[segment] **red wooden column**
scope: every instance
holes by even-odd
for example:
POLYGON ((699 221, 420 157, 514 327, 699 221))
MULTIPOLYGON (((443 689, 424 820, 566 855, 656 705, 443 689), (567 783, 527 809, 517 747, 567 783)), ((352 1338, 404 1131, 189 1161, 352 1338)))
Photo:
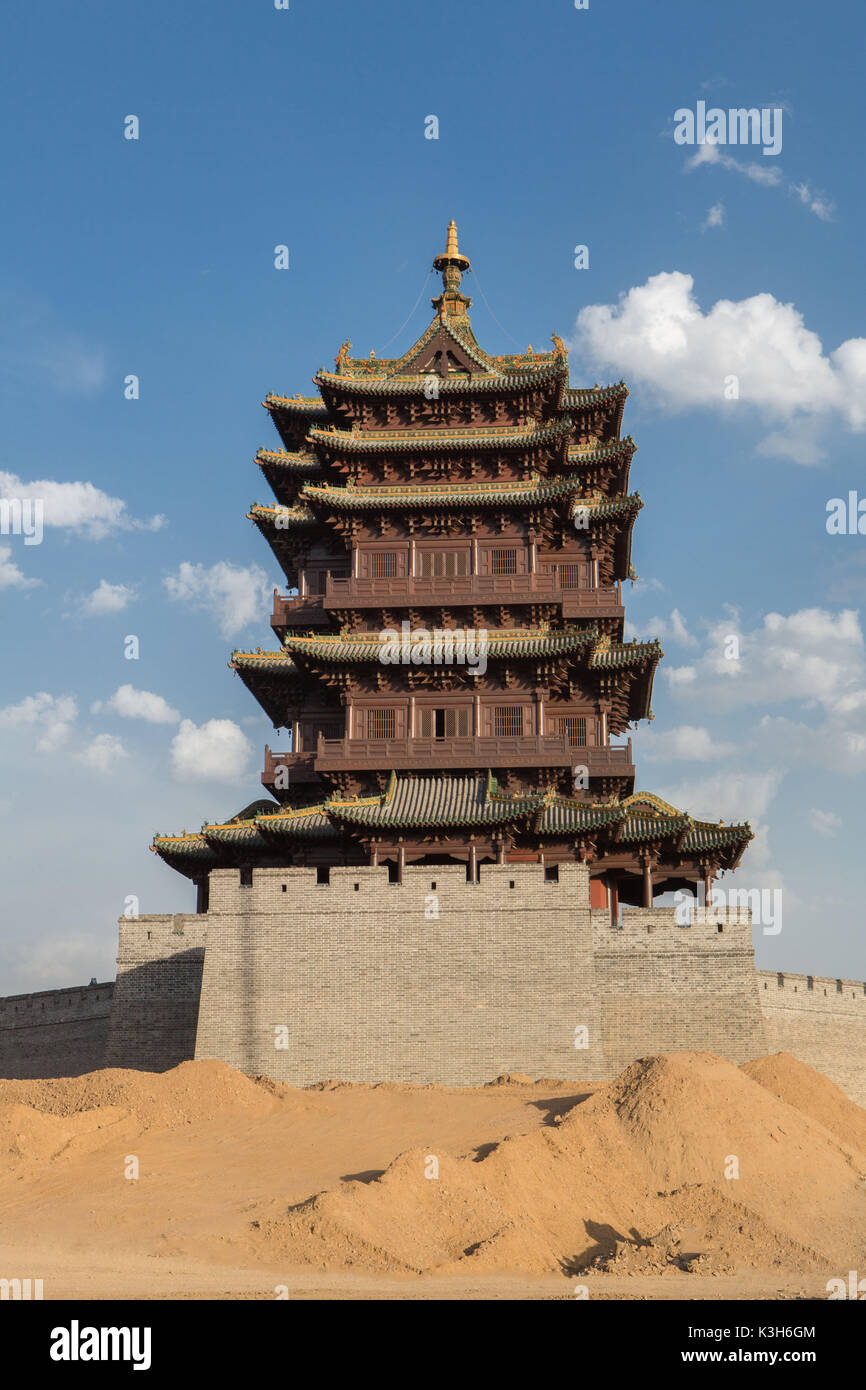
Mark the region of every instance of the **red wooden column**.
POLYGON ((617 880, 610 876, 608 878, 608 888, 610 912, 610 923, 612 927, 618 927, 619 923, 619 906, 618 887, 617 880))
POLYGON ((642 908, 652 908, 653 900, 652 861, 650 854, 643 854, 641 858, 643 873, 643 893, 642 908))
POLYGON ((703 863, 701 866, 704 890, 704 906, 708 908, 711 904, 712 888, 712 884, 714 877, 714 869, 709 863, 703 863))

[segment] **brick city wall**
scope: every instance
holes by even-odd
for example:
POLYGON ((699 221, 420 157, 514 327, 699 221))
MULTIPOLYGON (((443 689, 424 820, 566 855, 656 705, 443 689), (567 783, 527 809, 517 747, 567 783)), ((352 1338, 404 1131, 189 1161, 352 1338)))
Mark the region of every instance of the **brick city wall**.
POLYGON ((242 887, 237 869, 212 872, 209 913, 139 917, 120 921, 117 983, 0 999, 0 1076, 69 1075, 107 1065, 162 1071, 191 1056, 221 1058, 243 1070, 302 1085, 330 1078, 472 1085, 510 1070, 577 1080, 610 1079, 638 1055, 689 1049, 713 1050, 738 1062, 783 1049, 814 1066, 866 1105, 866 984, 754 970, 749 912, 730 908, 690 927, 678 926, 673 909, 624 909, 621 929, 611 929, 607 912, 589 908, 587 869, 578 865, 560 865, 558 882, 548 882, 540 866, 482 866, 480 884, 468 884, 461 866, 408 867, 403 885, 389 883, 386 868, 331 869, 329 884, 317 884, 315 869, 255 869, 251 887, 242 887))
POLYGON ((155 1071, 164 1071, 193 1056, 208 918, 205 914, 179 914, 120 918, 115 995, 104 1065, 155 1071))
POLYGON ((0 998, 0 1076, 10 1078, 36 1078, 77 1075, 103 1066, 114 987, 114 982, 0 998))
POLYGON ((586 875, 577 865, 561 867, 559 883, 545 883, 542 869, 485 866, 480 884, 468 884, 462 866, 409 867, 402 885, 389 883, 386 868, 332 868, 328 885, 317 885, 315 869, 254 870, 252 887, 240 887, 237 870, 211 872, 209 924, 196 1057, 223 1057, 244 1071, 261 1072, 300 1085, 332 1077, 349 1080, 463 1084, 486 1081, 509 1069, 588 1078, 604 1067, 590 934, 580 926, 588 917, 586 875), (590 1050, 574 1049, 574 1028, 580 1024, 589 1028, 590 1050))
POLYGON ((611 929, 607 912, 593 911, 594 955, 610 1078, 616 1075, 636 1057, 661 1051, 710 1050, 741 1064, 768 1051, 755 978, 750 911, 732 908, 714 912, 711 919, 687 927, 678 925, 673 907, 648 910, 623 908, 621 930, 611 929))
POLYGON ((757 971, 758 998, 766 1025, 769 1052, 787 1051, 822 1072, 847 1092, 858 1104, 866 1105, 866 982, 763 971, 757 971))
POLYGON ((195 1056, 222 1057, 241 1069, 304 1085, 330 1076, 353 1081, 482 1083, 507 1070, 582 1080, 611 1078, 637 1056, 663 1050, 712 1049, 741 1062, 767 1051, 756 986, 749 914, 730 910, 708 925, 677 927, 672 909, 625 910, 622 930, 611 928, 606 913, 589 909, 588 871, 581 865, 560 865, 558 882, 548 882, 540 866, 483 866, 480 884, 467 884, 463 867, 409 867, 402 885, 390 884, 386 869, 332 869, 329 884, 317 885, 315 869, 254 870, 252 887, 240 887, 237 870, 211 873, 209 928, 195 1056))

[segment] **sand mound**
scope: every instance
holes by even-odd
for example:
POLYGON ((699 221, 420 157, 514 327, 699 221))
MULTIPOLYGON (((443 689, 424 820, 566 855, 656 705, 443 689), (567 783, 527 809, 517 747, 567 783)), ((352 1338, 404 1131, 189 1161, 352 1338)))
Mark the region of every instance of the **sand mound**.
POLYGON ((123 1069, 107 1069, 73 1078, 42 1080, 0 1080, 0 1107, 11 1105, 26 1106, 35 1111, 62 1117, 74 1116, 86 1111, 110 1109, 134 1115, 141 1129, 187 1124, 211 1118, 225 1111, 240 1110, 258 1114, 269 1114, 280 1102, 264 1088, 226 1064, 216 1061, 185 1062, 166 1073, 147 1073, 123 1069))
POLYGON ((105 1141, 109 1128, 119 1133, 127 1112, 121 1109, 109 1107, 83 1112, 67 1118, 41 1112, 20 1104, 1 1104, 0 1109, 0 1153, 4 1170, 17 1171, 65 1157, 76 1156, 100 1147, 105 1141))
POLYGON ((261 1244, 278 1248, 281 1257, 333 1270, 353 1266, 376 1271, 484 1270, 576 1271, 624 1250, 651 1248, 651 1236, 667 1226, 686 1226, 705 1265, 722 1268, 733 1262, 766 1269, 793 1260, 800 1266, 830 1267, 851 1249, 851 1230, 866 1231, 866 1199, 852 1155, 824 1126, 775 1097, 735 1065, 712 1054, 671 1054, 639 1061, 543 1129, 503 1140, 484 1154, 460 1157, 417 1149, 401 1153, 379 1177, 325 1191, 256 1228, 261 1244))
POLYGON ((332 1082, 301 1089, 249 1078, 219 1062, 192 1062, 160 1075, 114 1069, 62 1081, 0 1081, 0 1207, 4 1212, 4 1241, 25 1251, 41 1240, 91 1261, 145 1259, 165 1269, 182 1260, 263 1270, 320 1271, 333 1277, 435 1274, 497 1279, 502 1274, 668 1276, 783 1271, 817 1277, 863 1267, 866 1256, 866 1114, 823 1078, 785 1054, 739 1067, 710 1053, 666 1054, 637 1061, 610 1084, 547 1083, 517 1073, 474 1088, 332 1082), (139 1180, 125 1180, 129 1154, 139 1158, 139 1180))
POLYGON ((780 1099, 806 1114, 832 1132, 845 1144, 866 1155, 866 1112, 829 1079, 785 1051, 745 1064, 741 1070, 780 1099))
POLYGON ((617 1241, 612 1250, 593 1259, 584 1269, 623 1275, 673 1275, 679 1272, 722 1275, 734 1273, 744 1267, 793 1268, 803 1272, 824 1267, 826 1263, 816 1252, 787 1239, 770 1228, 761 1218, 744 1206, 711 1189, 698 1186, 683 1189, 671 1195, 667 1204, 672 1219, 653 1236, 617 1241))

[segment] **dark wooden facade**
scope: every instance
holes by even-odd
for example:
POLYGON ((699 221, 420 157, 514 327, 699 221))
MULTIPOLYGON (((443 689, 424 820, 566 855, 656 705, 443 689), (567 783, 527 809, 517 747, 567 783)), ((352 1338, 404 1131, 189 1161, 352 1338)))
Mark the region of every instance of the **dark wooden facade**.
POLYGON ((749 827, 709 827, 651 796, 635 796, 629 728, 648 716, 659 644, 623 641, 622 581, 632 576, 630 538, 642 500, 628 489, 634 442, 620 433, 626 386, 571 389, 564 345, 554 334, 552 352, 489 357, 474 338, 461 278, 470 268, 451 223, 446 251, 433 262, 444 278, 431 326, 401 359, 353 359, 345 342, 332 372, 318 371, 315 398, 270 396, 264 401, 284 447, 259 451, 257 462, 275 498, 249 511, 284 572, 288 593, 275 592, 271 622, 278 650, 233 653, 232 665, 286 739, 281 751, 267 750, 262 782, 280 805, 186 837, 157 837, 154 848, 183 872, 199 878, 216 862, 390 863, 398 875, 406 862, 465 862, 472 877, 482 862, 586 860, 592 867, 596 902, 651 901, 653 892, 703 881, 736 862, 750 836, 749 827))

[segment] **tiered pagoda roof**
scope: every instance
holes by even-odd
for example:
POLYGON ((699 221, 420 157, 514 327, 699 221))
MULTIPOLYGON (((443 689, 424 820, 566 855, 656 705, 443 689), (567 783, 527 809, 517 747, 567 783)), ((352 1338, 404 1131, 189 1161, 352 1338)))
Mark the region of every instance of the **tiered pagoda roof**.
POLYGON ((476 340, 461 280, 471 269, 450 223, 445 251, 433 260, 444 281, 428 328, 400 357, 354 357, 346 340, 330 369, 318 368, 313 396, 270 394, 263 400, 283 447, 260 447, 254 458, 276 499, 248 511, 298 595, 274 599, 279 650, 235 651, 230 663, 276 726, 294 729, 284 804, 260 802, 224 823, 204 824, 200 833, 155 837, 153 850, 200 885, 211 867, 257 863, 361 863, 423 858, 500 857, 583 858, 627 899, 642 874, 643 890, 692 882, 736 865, 751 836, 750 827, 701 822, 649 793, 635 793, 630 751, 608 741, 651 713, 652 679, 663 654, 657 641, 622 642, 621 582, 631 576, 632 529, 644 503, 628 482, 636 442, 621 432, 626 383, 571 387, 565 344, 553 333, 551 351, 489 355, 476 340), (441 624, 483 635, 485 670, 436 657, 436 638, 441 624), (399 662, 386 655, 393 621, 413 619, 399 662), (583 757, 595 781, 578 789, 571 776, 583 757), (512 740, 529 727, 518 759, 512 740))
POLYGON ((678 857, 713 850, 728 869, 735 868, 753 835, 748 824, 726 826, 698 820, 652 794, 636 793, 615 803, 591 803, 551 792, 515 796, 501 791, 494 776, 422 776, 410 779, 392 772, 384 794, 368 797, 334 797, 313 806, 268 810, 222 823, 202 825, 201 832, 154 836, 153 850, 180 871, 196 878, 203 860, 215 866, 230 866, 253 851, 265 858, 279 852, 281 842, 302 845, 344 837, 365 840, 379 832, 470 830, 512 827, 541 841, 567 838, 587 849, 591 842, 598 851, 623 846, 654 846, 668 860, 671 876, 675 876, 678 857))

